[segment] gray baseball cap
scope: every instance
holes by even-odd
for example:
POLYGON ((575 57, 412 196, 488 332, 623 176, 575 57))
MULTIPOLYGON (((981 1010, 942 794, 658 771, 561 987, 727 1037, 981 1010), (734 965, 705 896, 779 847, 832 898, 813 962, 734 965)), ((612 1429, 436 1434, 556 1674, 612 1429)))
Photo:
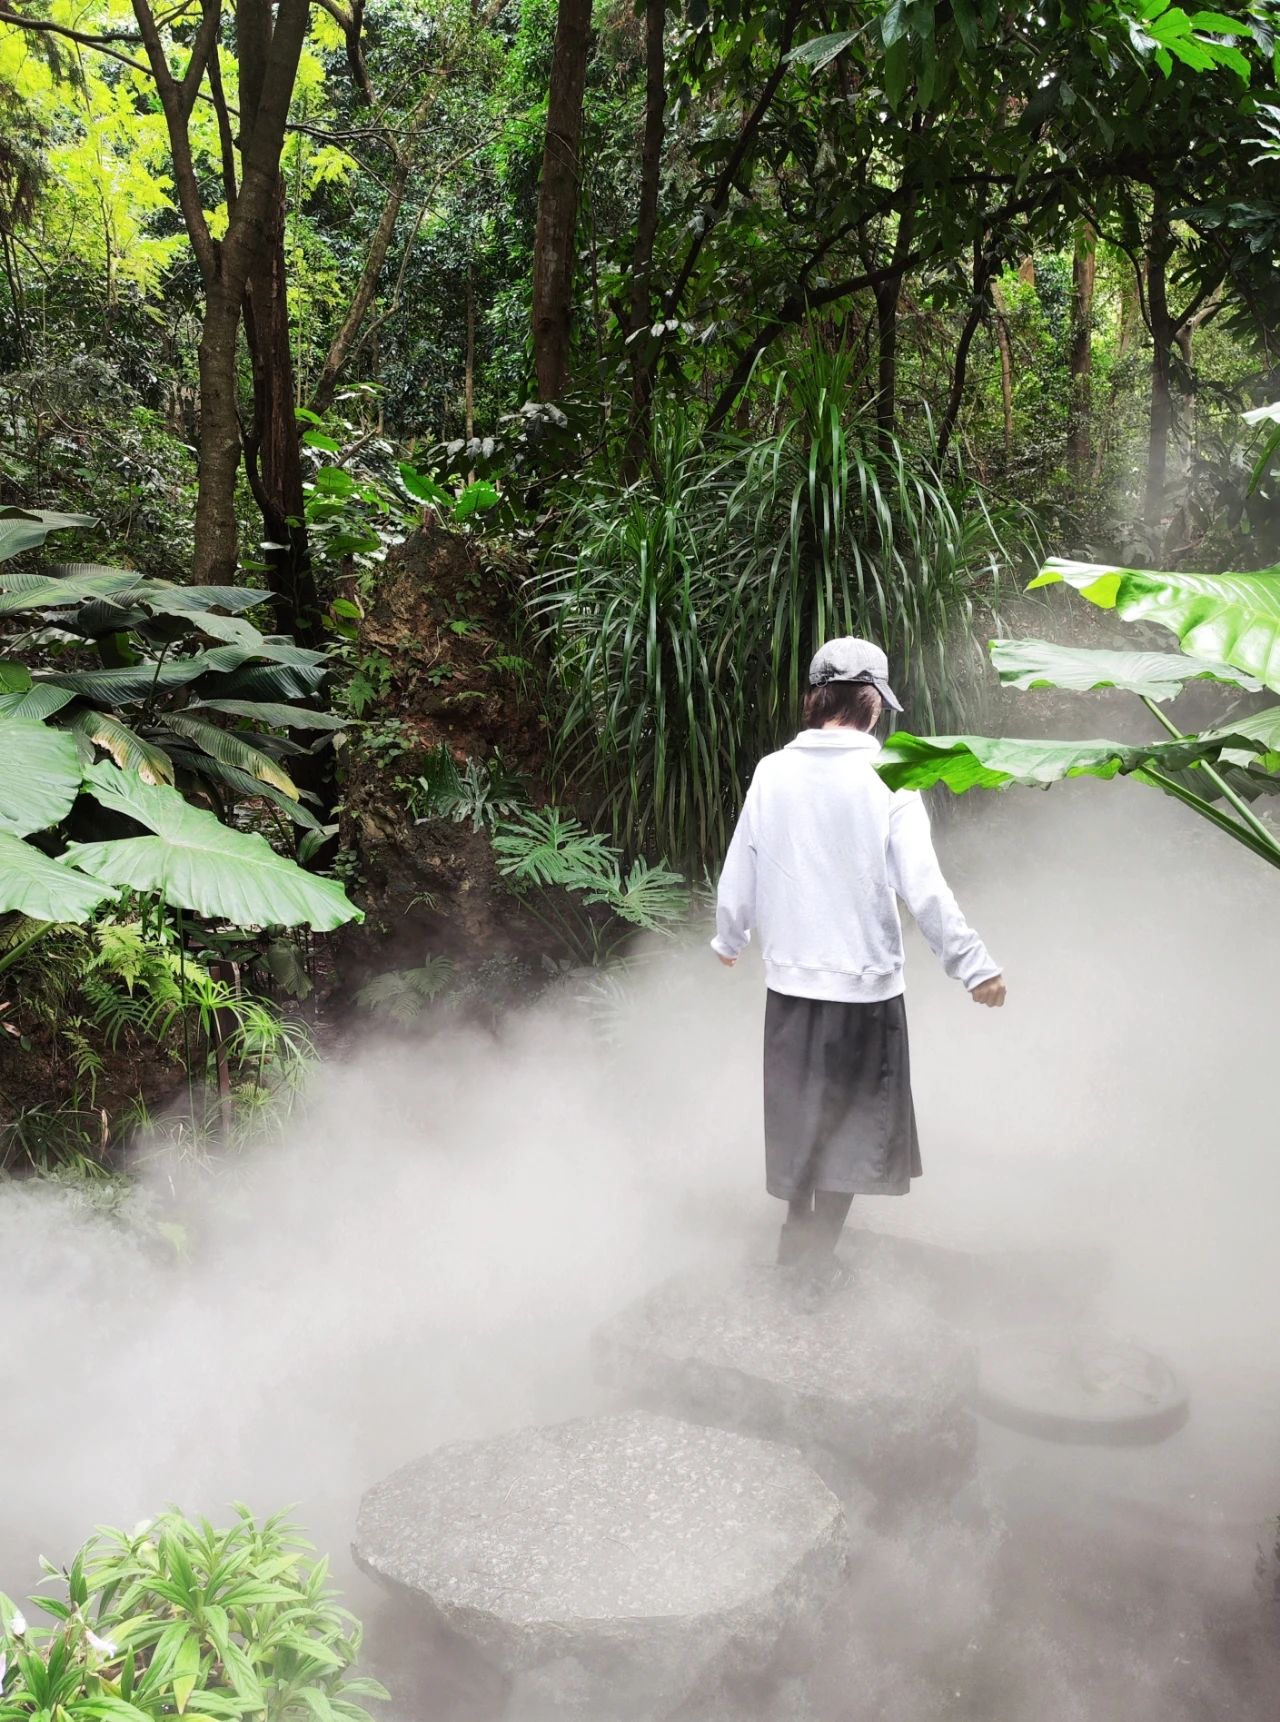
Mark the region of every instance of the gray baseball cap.
POLYGON ((809 682, 814 687, 833 681, 864 683, 874 686, 886 704, 896 712, 903 709, 888 682, 888 660, 883 650, 872 642, 848 636, 827 641, 810 662, 809 682))

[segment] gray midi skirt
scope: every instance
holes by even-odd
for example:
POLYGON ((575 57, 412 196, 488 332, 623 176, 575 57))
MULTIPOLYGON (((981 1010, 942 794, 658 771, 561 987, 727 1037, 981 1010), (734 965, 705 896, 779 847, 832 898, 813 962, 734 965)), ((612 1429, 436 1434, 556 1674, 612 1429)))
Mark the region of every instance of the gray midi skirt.
POLYGON ((902 995, 877 1003, 849 1003, 798 997, 768 991, 764 1040, 764 1099, 767 1187, 770 1194, 788 1201, 820 1189, 850 1195, 904 1194, 922 1170, 911 1089, 905 1001, 902 995))

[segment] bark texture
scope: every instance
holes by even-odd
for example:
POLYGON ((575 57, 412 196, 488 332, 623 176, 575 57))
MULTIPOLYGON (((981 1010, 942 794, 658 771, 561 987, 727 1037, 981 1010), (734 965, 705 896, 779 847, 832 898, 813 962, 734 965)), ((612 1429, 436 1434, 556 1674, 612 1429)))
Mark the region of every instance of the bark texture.
POLYGON ((585 80, 591 42, 591 0, 559 0, 534 248, 532 292, 532 329, 535 369, 539 399, 557 401, 569 385, 573 289, 576 261, 576 234, 581 171, 581 144, 585 80))

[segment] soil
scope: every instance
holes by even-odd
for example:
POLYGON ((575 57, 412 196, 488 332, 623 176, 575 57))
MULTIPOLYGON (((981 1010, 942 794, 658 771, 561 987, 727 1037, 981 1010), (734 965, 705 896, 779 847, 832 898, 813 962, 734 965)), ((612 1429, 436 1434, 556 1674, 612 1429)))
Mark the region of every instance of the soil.
POLYGON ((506 769, 519 775, 533 804, 545 802, 547 749, 541 666, 521 627, 519 584, 527 570, 516 560, 498 560, 477 541, 436 526, 423 526, 390 555, 359 633, 359 653, 389 679, 385 692, 371 709, 370 720, 346 753, 342 791, 341 843, 354 860, 353 897, 366 912, 365 922, 340 934, 336 952, 342 990, 349 994, 378 972, 422 965, 427 956, 443 956, 467 970, 494 959, 537 963, 546 939, 497 874, 487 832, 443 817, 414 822, 410 792, 429 752, 444 743, 459 766, 499 754, 506 769))

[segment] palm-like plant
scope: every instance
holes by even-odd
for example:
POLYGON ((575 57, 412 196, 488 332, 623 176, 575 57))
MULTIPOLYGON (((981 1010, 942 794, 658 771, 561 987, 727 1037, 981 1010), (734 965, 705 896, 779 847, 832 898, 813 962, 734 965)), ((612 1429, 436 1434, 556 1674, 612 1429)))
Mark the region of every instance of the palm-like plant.
POLYGON ((880 440, 858 408, 851 360, 814 349, 781 374, 774 399, 775 432, 758 441, 697 441, 686 419, 658 418, 650 474, 629 488, 603 478, 581 485, 565 507, 558 536, 530 587, 530 605, 564 693, 555 766, 563 778, 594 786, 617 836, 628 848, 656 850, 694 868, 719 860, 749 767, 796 723, 809 660, 823 639, 843 632, 872 636, 885 645, 906 703, 933 723, 961 719, 981 682, 973 629, 997 604, 1001 570, 1026 556, 1029 519, 1010 510, 999 516, 975 485, 940 478, 924 461, 880 440))

